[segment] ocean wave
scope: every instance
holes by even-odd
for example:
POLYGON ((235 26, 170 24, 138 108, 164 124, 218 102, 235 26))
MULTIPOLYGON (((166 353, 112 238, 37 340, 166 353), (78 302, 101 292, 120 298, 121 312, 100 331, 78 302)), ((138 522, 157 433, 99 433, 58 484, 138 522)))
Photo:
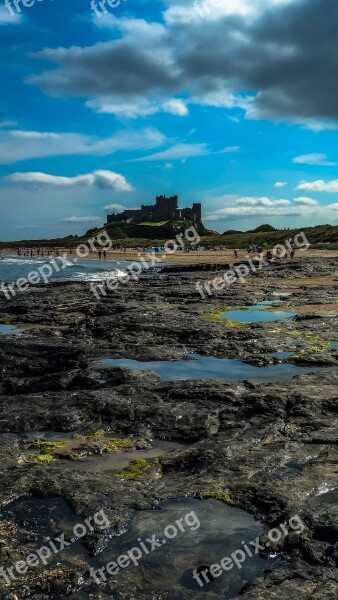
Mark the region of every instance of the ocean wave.
POLYGON ((94 266, 87 265, 83 265, 79 263, 78 262, 75 266, 77 267, 79 271, 93 272, 106 273, 110 274, 113 272, 119 272, 124 273, 117 268, 112 266, 110 270, 107 265, 100 267, 93 265, 94 266))
MULTIPOLYGON (((63 268, 70 267, 74 267, 79 266, 76 263, 68 261, 62 260, 63 261, 59 261, 62 267, 63 268)), ((49 261, 49 265, 51 262, 52 261, 49 261)))
POLYGON ((17 258, 1 257, 0 259, 2 264, 15 264, 19 265, 36 264, 42 264, 48 262, 45 257, 39 258, 41 259, 30 257, 24 258, 17 258))
POLYGON ((37 272, 42 268, 49 275, 48 271, 51 272, 49 277, 50 281, 103 281, 107 279, 112 279, 128 275, 129 261, 124 261, 120 262, 116 261, 105 261, 78 259, 75 257, 36 257, 26 257, 13 255, 0 255, 0 281, 9 282, 17 280, 19 278, 27 278, 31 272, 37 272))
POLYGON ((121 269, 114 269, 109 271, 102 269, 100 271, 96 270, 81 270, 77 271, 71 275, 67 276, 66 272, 61 272, 55 275, 54 280, 61 280, 59 279, 70 281, 89 281, 87 282, 96 281, 104 281, 108 279, 116 279, 129 274, 124 271, 119 270, 121 269))
POLYGON ((0 258, 2 264, 9 264, 14 266, 29 265, 34 265, 38 267, 45 264, 50 264, 54 267, 54 259, 57 265, 62 268, 78 266, 74 262, 67 260, 62 259, 58 257, 50 258, 44 257, 40 257, 14 258, 9 258, 0 258))

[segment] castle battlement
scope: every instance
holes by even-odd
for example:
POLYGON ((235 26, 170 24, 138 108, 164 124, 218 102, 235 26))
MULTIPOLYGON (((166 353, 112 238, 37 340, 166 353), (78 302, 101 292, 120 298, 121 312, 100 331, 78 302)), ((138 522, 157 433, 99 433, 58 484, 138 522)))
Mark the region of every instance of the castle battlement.
POLYGON ((122 222, 138 224, 144 221, 147 222, 158 222, 172 220, 186 220, 194 222, 200 222, 202 219, 202 208, 200 203, 194 203, 191 208, 178 209, 178 195, 167 197, 164 195, 156 196, 156 201, 155 205, 141 205, 141 209, 124 210, 122 213, 107 215, 107 224, 114 222, 122 222))

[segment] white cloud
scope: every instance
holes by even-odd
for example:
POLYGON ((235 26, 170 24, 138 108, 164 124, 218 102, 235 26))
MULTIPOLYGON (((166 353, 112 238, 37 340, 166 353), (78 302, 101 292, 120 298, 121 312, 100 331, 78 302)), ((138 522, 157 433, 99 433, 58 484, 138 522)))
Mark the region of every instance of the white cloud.
POLYGON ((132 99, 128 100, 124 99, 119 100, 108 98, 100 98, 87 101, 86 106, 99 114, 113 114, 117 117, 134 119, 139 118, 144 118, 161 112, 168 113, 178 116, 185 116, 190 113, 184 101, 177 98, 172 98, 165 101, 161 101, 153 99, 132 99))
POLYGON ((323 192, 334 193, 338 192, 338 180, 334 180, 327 182, 323 180, 315 180, 317 181, 309 182, 303 181, 298 185, 297 190, 302 190, 318 192, 323 192))
POLYGON ((280 188, 284 187, 289 184, 288 183, 284 181, 279 181, 274 184, 275 189, 276 188, 280 188))
POLYGON ((140 117, 144 118, 154 114, 160 110, 158 104, 145 99, 132 101, 133 100, 125 100, 117 101, 116 99, 112 100, 103 98, 98 98, 98 99, 87 101, 86 106, 99 114, 112 114, 119 118, 126 118, 135 119, 140 117))
POLYGON ((193 96, 191 102, 205 106, 229 109, 238 108, 249 112, 255 97, 248 94, 235 94, 225 88, 223 84, 219 89, 211 91, 204 91, 193 96))
POLYGON ((145 150, 157 147, 164 143, 165 137, 157 130, 153 128, 146 128, 138 131, 120 130, 110 137, 101 139, 96 137, 73 133, 63 133, 28 131, 15 130, 7 131, 0 131, 0 164, 12 163, 33 158, 62 155, 83 155, 104 156, 122 150, 126 151, 133 150, 145 150))
POLYGON ((315 208, 299 204, 296 206, 291 204, 290 200, 284 199, 273 199, 266 197, 245 197, 237 195, 225 195, 225 196, 206 199, 204 203, 218 207, 207 214, 204 219, 207 222, 211 221, 215 222, 226 220, 244 220, 247 218, 256 218, 265 223, 267 218, 280 218, 312 215, 315 208))
POLYGON ((112 190, 129 192, 134 189, 132 185, 126 180, 124 176, 111 171, 103 170, 97 170, 93 172, 94 179, 92 184, 101 189, 112 189, 112 190))
POLYGON ((185 116, 189 114, 189 111, 185 103, 180 99, 176 98, 172 98, 164 103, 163 106, 163 110, 174 115, 181 116, 185 116))
POLYGON ((67 223, 79 223, 102 222, 103 218, 102 217, 90 216, 71 216, 63 219, 62 218, 62 222, 67 223))
POLYGON ((275 206, 273 207, 282 206, 286 206, 290 204, 290 201, 286 199, 282 199, 272 200, 266 197, 242 197, 237 200, 237 203, 241 205, 256 206, 275 206))
POLYGON ((166 32, 165 28, 162 24, 155 22, 149 22, 141 18, 116 17, 112 12, 104 15, 104 19, 97 18, 97 15, 93 14, 93 18, 92 20, 95 26, 101 28, 118 30, 122 32, 126 35, 146 41, 151 44, 153 42, 162 38, 166 32))
POLYGON ((14 127, 17 126, 18 123, 15 121, 5 120, 0 122, 0 128, 14 127))
POLYGON ((186 6, 176 1, 168 3, 171 5, 164 14, 165 19, 168 24, 190 24, 198 22, 202 20, 215 21, 225 16, 241 16, 253 18, 266 9, 267 4, 271 6, 281 4, 285 4, 294 0, 269 0, 268 4, 266 0, 198 0, 186 6))
POLYGON ((301 124, 304 128, 308 129, 317 133, 324 131, 334 131, 338 129, 338 125, 336 121, 329 119, 322 120, 316 119, 307 119, 303 120, 297 120, 297 122, 301 124))
POLYGON ((60 189, 68 187, 81 186, 89 187, 94 186, 100 189, 108 189, 116 191, 132 191, 133 187, 127 181, 124 176, 111 171, 102 170, 98 170, 91 173, 73 177, 57 176, 39 172, 15 173, 7 177, 7 180, 13 183, 28 185, 36 189, 42 189, 47 186, 56 189, 60 189))
POLYGON ((234 153, 239 152, 240 148, 240 146, 228 146, 230 147, 226 147, 222 150, 218 152, 220 153, 234 153))
POLYGON ((114 204, 110 204, 103 207, 103 210, 109 211, 108 210, 121 212, 128 209, 131 210, 136 210, 140 208, 141 207, 127 207, 127 206, 120 204, 116 203, 114 204))
POLYGON ((302 205, 313 206, 317 205, 318 203, 317 201, 311 198, 307 197, 298 197, 294 199, 294 203, 295 202, 302 205))
POLYGON ((299 214, 294 211, 289 210, 287 211, 283 210, 276 211, 278 210, 272 208, 268 209, 264 207, 242 206, 244 207, 227 207, 206 215, 204 221, 233 220, 240 220, 245 218, 249 216, 256 217, 266 218, 268 217, 289 216, 293 214, 299 214))
POLYGON ((8 9, 4 6, 0 6, 0 26, 11 25, 17 25, 23 22, 23 18, 21 13, 17 12, 14 7, 10 7, 10 4, 8 9))
POLYGON ((312 153, 298 156, 293 159, 293 163, 300 164, 304 164, 316 166, 336 166, 337 163, 331 162, 327 160, 327 155, 320 153, 312 153))
POLYGON ((186 158, 207 155, 205 154, 209 154, 208 146, 204 143, 196 144, 186 144, 178 144, 172 147, 160 152, 144 157, 132 160, 133 162, 142 161, 171 160, 184 159, 186 158))
POLYGON ((234 194, 228 194, 223 196, 205 197, 202 201, 203 205, 214 207, 202 218, 206 222, 212 222, 216 225, 223 221, 239 221, 241 225, 244 225, 250 228, 250 223, 260 224, 266 222, 271 219, 277 227, 289 222, 290 226, 297 220, 301 223, 311 222, 315 219, 317 223, 324 222, 336 222, 338 217, 338 203, 326 205, 322 205, 312 198, 306 197, 299 197, 295 198, 293 203, 288 200, 263 197, 245 197, 234 194))

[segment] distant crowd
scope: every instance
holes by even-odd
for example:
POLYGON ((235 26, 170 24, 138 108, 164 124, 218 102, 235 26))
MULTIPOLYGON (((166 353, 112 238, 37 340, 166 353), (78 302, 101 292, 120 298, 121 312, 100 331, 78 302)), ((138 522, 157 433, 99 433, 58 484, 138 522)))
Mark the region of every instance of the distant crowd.
MULTIPOLYGON (((58 257, 65 254, 73 255, 77 249, 52 247, 39 247, 35 248, 27 247, 21 247, 17 249, 11 249, 20 257, 35 257, 39 258, 58 257)), ((97 254, 99 260, 107 260, 107 251, 125 253, 129 251, 144 252, 154 252, 159 253, 164 251, 164 247, 160 246, 132 247, 125 247, 117 244, 111 247, 103 247, 99 249, 88 248, 88 254, 97 254)), ((245 250, 233 249, 234 257, 236 260, 241 252, 246 252, 248 255, 253 254, 264 254, 265 259, 270 259, 274 257, 272 250, 268 249, 263 249, 263 247, 257 244, 252 244, 245 250)), ((177 251, 188 253, 195 251, 206 251, 207 249, 203 246, 191 246, 187 245, 183 247, 178 246, 177 251)), ((294 258, 295 254, 295 250, 291 245, 282 257, 281 255, 279 258, 294 258)), ((231 251, 226 245, 220 245, 207 250, 216 251, 231 251)))
POLYGON ((19 256, 30 257, 40 257, 48 256, 46 257, 55 256, 60 256, 60 250, 57 248, 35 248, 37 249, 29 248, 18 248, 17 251, 17 255, 19 256))

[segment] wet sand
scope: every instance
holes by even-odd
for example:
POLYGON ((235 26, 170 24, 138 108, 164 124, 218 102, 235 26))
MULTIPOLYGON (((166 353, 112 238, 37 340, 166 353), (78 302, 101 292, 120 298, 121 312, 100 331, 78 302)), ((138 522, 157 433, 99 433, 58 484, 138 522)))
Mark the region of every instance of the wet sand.
MULTIPOLYGON (((208 250, 204 251, 194 251, 186 253, 181 251, 178 251, 172 254, 162 253, 155 254, 168 264, 231 264, 248 258, 254 258, 259 255, 251 254, 249 256, 246 250, 238 250, 238 258, 234 257, 234 250, 227 250, 223 251, 215 250, 208 250)), ((147 252, 143 252, 139 250, 127 249, 127 252, 119 251, 111 251, 107 252, 107 260, 129 260, 136 261, 140 260, 140 255, 147 260, 147 252)), ((307 252, 299 251, 295 254, 297 258, 334 258, 338 257, 338 250, 334 251, 318 250, 308 250, 307 252)), ((98 259, 98 254, 94 252, 87 257, 89 259, 98 259)), ((74 255, 69 255, 70 260, 74 255)))
MULTIPOLYGON (((165 264, 232 264, 236 262, 247 260, 247 258, 254 258, 259 255, 253 254, 248 255, 247 250, 237 250, 238 256, 239 257, 235 258, 233 249, 229 250, 211 250, 186 252, 178 251, 172 254, 164 253, 155 253, 165 264)), ((126 252, 119 250, 112 250, 107 252, 107 261, 120 261, 118 260, 137 261, 143 259, 147 260, 147 255, 150 254, 139 249, 126 249, 126 252)), ((310 249, 306 251, 297 250, 296 255, 296 259, 327 258, 338 258, 338 250, 322 250, 310 249)), ((65 254, 71 260, 77 257, 75 250, 70 254, 69 249, 59 248, 60 255, 65 254)), ((86 260, 97 260, 99 257, 97 252, 91 252, 86 258, 86 260)), ((2 250, 2 254, 16 252, 12 249, 2 250)), ((152 257, 148 256, 149 263, 152 257)), ((49 258, 53 258, 52 254, 49 258)), ((105 262, 103 258, 100 259, 105 262)))

